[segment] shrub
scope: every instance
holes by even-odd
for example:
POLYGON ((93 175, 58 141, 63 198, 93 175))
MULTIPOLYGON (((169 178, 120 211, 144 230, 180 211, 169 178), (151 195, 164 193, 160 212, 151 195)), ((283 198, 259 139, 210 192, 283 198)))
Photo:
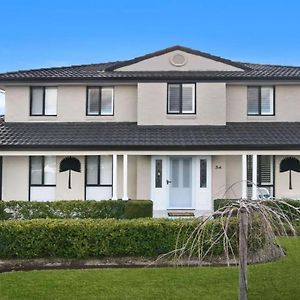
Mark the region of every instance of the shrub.
MULTIPOLYGON (((195 227, 197 220, 140 219, 130 220, 118 220, 114 219, 98 220, 87 219, 83 220, 69 220, 38 219, 24 221, 16 220, 0 221, 0 258, 7 258, 84 258, 117 257, 156 257, 161 254, 174 250, 178 241, 179 248, 195 227)), ((210 244, 211 230, 215 232, 222 227, 220 220, 211 220, 206 235, 204 238, 207 242, 205 246, 207 250, 210 244)), ((234 217, 230 222, 228 231, 235 249, 237 249, 237 222, 234 217)), ((218 255, 223 253, 222 239, 220 239, 213 249, 213 254, 218 255)), ((255 230, 257 235, 251 235, 250 239, 256 238, 258 240, 251 243, 251 250, 255 250, 259 244, 259 230, 255 230)))
POLYGON ((149 200, 129 200, 125 206, 125 217, 126 219, 130 219, 142 217, 152 217, 153 215, 153 202, 149 200))
POLYGON ((21 219, 25 220, 41 218, 62 219, 72 218, 77 219, 83 219, 88 218, 95 219, 114 218, 118 219, 129 218, 149 217, 152 216, 152 201, 148 200, 134 200, 124 201, 120 200, 114 201, 110 200, 100 201, 81 201, 76 200, 72 201, 64 201, 42 202, 14 201, 0 201, 0 220, 15 219, 21 219), (129 209, 125 209, 128 205, 129 209))

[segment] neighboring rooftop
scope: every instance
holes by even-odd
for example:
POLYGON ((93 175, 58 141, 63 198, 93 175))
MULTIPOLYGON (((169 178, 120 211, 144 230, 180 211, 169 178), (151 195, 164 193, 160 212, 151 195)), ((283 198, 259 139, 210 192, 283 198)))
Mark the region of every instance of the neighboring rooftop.
POLYGON ((6 123, 2 117, 0 120, 0 150, 5 150, 46 149, 44 150, 59 149, 67 149, 128 150, 223 150, 257 149, 261 150, 270 149, 285 150, 292 149, 300 150, 300 122, 266 122, 230 123, 220 126, 199 125, 189 126, 143 126, 136 123, 92 122, 57 122, 53 123, 47 122, 42 122, 6 123))
POLYGON ((0 73, 0 82, 29 81, 41 81, 45 80, 50 81, 69 80, 67 81, 84 80, 175 80, 221 80, 300 80, 300 67, 263 64, 245 63, 233 61, 193 49, 181 46, 174 46, 129 60, 104 63, 48 68, 25 70, 13 72, 0 73), (241 69, 240 71, 121 71, 116 69, 136 63, 141 61, 170 52, 178 50, 203 57, 235 67, 241 69))

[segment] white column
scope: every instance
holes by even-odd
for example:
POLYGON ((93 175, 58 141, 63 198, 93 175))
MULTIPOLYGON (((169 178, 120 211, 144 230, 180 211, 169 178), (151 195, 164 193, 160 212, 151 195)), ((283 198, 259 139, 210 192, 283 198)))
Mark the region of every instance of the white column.
POLYGON ((118 196, 117 191, 117 156, 115 153, 113 156, 113 181, 112 183, 113 187, 112 200, 117 200, 117 194, 118 196))
POLYGON ((128 156, 129 155, 125 154, 123 156, 123 195, 122 200, 128 200, 128 168, 128 156))
POLYGON ((252 200, 257 200, 257 155, 253 155, 252 158, 252 200))
POLYGON ((242 199, 247 199, 247 156, 248 155, 244 154, 242 156, 242 199))

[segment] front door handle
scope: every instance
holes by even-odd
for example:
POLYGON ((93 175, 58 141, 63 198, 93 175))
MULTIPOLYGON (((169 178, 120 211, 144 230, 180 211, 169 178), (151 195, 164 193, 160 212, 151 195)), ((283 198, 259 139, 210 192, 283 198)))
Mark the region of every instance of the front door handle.
POLYGON ((167 185, 171 183, 172 181, 167 179, 166 181, 167 185))

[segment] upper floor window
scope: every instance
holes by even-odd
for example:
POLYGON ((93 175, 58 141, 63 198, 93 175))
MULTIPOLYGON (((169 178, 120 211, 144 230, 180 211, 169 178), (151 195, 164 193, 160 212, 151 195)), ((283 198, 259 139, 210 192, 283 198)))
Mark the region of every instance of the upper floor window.
POLYGON ((87 115, 113 115, 113 108, 114 104, 113 93, 113 88, 111 87, 88 87, 87 90, 87 115))
POLYGON ((56 157, 54 156, 34 156, 30 157, 30 185, 33 186, 52 186, 56 184, 56 157))
POLYGON ((260 116, 261 115, 274 115, 274 103, 275 99, 274 95, 275 95, 274 91, 275 91, 273 86, 248 86, 247 95, 247 109, 248 115, 260 116))
POLYGON ((168 99, 167 110, 168 114, 195 114, 195 83, 177 83, 175 84, 171 83, 173 84, 168 84, 168 99))
POLYGON ((57 114, 57 88, 55 87, 31 87, 31 94, 30 115, 33 116, 56 116, 57 114))

